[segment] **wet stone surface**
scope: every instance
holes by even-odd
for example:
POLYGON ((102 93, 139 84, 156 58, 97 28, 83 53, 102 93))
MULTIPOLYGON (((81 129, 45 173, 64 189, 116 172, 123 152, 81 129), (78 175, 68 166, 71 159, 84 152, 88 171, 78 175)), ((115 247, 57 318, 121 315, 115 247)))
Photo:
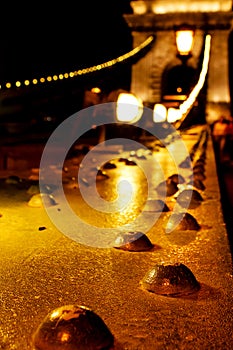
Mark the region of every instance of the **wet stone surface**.
MULTIPOLYGON (((114 337, 114 350, 167 350, 182 349, 188 350, 205 349, 231 349, 233 336, 232 323, 233 287, 232 260, 227 233, 223 219, 212 144, 208 142, 205 159, 205 187, 202 204, 188 211, 199 223, 200 229, 175 230, 170 233, 165 232, 165 228, 177 204, 175 196, 159 196, 155 187, 174 173, 180 173, 188 183, 191 169, 182 167, 178 169, 169 157, 165 147, 161 147, 145 157, 135 158, 138 165, 129 167, 123 162, 117 161, 117 169, 105 169, 107 176, 103 181, 96 181, 97 192, 110 204, 114 203, 118 206, 116 182, 124 176, 130 179, 133 190, 132 201, 127 209, 107 214, 95 211, 82 200, 79 185, 76 180, 81 158, 68 159, 64 165, 63 178, 63 186, 67 201, 76 215, 80 215, 82 222, 95 225, 91 243, 98 243, 98 228, 112 228, 114 240, 119 236, 118 226, 123 225, 122 233, 142 231, 154 246, 160 248, 143 251, 123 251, 112 246, 113 239, 106 234, 102 238, 110 245, 103 248, 82 243, 89 233, 85 225, 85 231, 66 215, 57 188, 47 184, 52 190, 48 192, 55 198, 57 205, 53 205, 48 209, 59 214, 59 220, 68 227, 74 227, 81 240, 72 240, 51 221, 44 207, 31 207, 27 204, 33 193, 26 193, 32 184, 28 179, 37 175, 29 169, 15 172, 11 171, 1 172, 0 191, 0 248, 0 299, 1 303, 0 350, 33 350, 33 336, 47 315, 64 305, 82 305, 94 311, 103 321, 114 337), (173 266, 183 264, 191 270, 200 286, 199 290, 195 289, 196 283, 185 276, 183 284, 179 284, 180 280, 174 273, 168 275, 159 288, 160 293, 166 287, 170 288, 169 292, 178 293, 178 297, 151 292, 139 285, 146 274, 156 266, 173 266), (149 196, 150 200, 161 200, 169 207, 169 211, 145 211, 148 187, 144 177, 138 168, 140 161, 149 167, 148 177, 152 184, 149 196), (144 211, 143 226, 139 231, 131 221, 144 211), (5 178, 17 175, 23 181, 6 184, 5 178), (147 217, 157 218, 152 226, 147 227, 147 217), (187 294, 187 290, 195 291, 187 294)), ((200 128, 185 132, 182 136, 188 149, 192 150, 200 134, 200 128)), ((82 186, 85 193, 90 187, 90 172, 86 172, 82 186)), ((129 159, 129 152, 122 152, 109 157, 129 159)), ((200 156, 198 146, 193 154, 194 163, 200 156)), ((178 160, 180 165, 184 159, 183 153, 178 160)), ((96 167, 100 164, 93 162, 92 167, 96 167)), ((125 186, 121 191, 125 195, 125 186)))

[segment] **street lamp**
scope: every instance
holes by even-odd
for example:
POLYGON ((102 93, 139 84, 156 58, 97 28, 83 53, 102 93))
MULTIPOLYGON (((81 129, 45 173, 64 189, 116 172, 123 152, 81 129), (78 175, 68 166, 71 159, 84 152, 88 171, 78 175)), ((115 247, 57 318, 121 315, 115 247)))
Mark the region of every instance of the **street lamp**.
POLYGON ((186 62, 192 55, 191 53, 193 45, 194 33, 194 28, 188 25, 183 25, 175 28, 175 34, 177 50, 177 57, 180 58, 183 63, 187 63, 186 62))
POLYGON ((137 122, 141 117, 143 113, 143 104, 142 100, 131 93, 127 93, 121 92, 118 97, 117 99, 116 110, 116 117, 119 123, 120 122, 132 124, 137 122))
POLYGON ((166 122, 170 123, 174 123, 181 118, 182 115, 179 109, 170 107, 170 108, 167 109, 163 104, 155 104, 153 110, 153 122, 156 123, 162 123, 166 122))

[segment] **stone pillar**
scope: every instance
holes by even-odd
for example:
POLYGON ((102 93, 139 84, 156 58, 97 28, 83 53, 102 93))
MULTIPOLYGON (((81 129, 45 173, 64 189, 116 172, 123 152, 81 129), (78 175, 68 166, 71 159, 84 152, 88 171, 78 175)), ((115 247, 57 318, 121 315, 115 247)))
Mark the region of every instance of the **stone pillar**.
POLYGON ((158 1, 152 0, 148 1, 132 1, 133 13, 124 16, 132 32, 134 48, 143 42, 149 35, 154 35, 155 39, 149 51, 132 66, 132 73, 131 86, 132 92, 141 97, 145 104, 148 105, 160 102, 161 92, 161 79, 163 71, 169 62, 176 57, 176 47, 174 37, 174 28, 180 26, 185 23, 196 28, 193 51, 192 63, 193 68, 199 63, 203 39, 207 33, 211 34, 211 47, 209 67, 207 79, 207 90, 206 121, 210 122, 214 119, 218 118, 219 114, 230 114, 230 91, 228 67, 229 61, 228 42, 229 34, 232 29, 233 13, 231 8, 232 4, 228 1, 203 1, 199 0, 195 1, 180 0, 174 1, 162 0, 158 1))
POLYGON ((212 38, 211 41, 211 48, 207 82, 208 86, 207 93, 207 104, 206 109, 207 117, 207 121, 211 123, 222 114, 226 115, 230 115, 230 98, 229 75, 228 65, 229 57, 229 49, 228 45, 229 31, 227 30, 215 30, 210 32, 212 38))
MULTIPOLYGON (((161 94, 161 79, 163 71, 169 61, 173 59, 176 55, 176 49, 174 43, 174 33, 170 31, 158 31, 156 34, 156 39, 152 46, 150 51, 142 58, 138 62, 134 64, 132 68, 131 91, 141 98, 144 102, 144 103, 149 105, 160 102, 161 94)), ((148 37, 149 33, 139 33, 133 32, 134 44, 135 47, 144 41, 148 37)))
MULTIPOLYGON (((153 58, 152 50, 151 50, 136 63, 132 66, 131 83, 131 92, 132 92, 139 97, 144 101, 148 101, 148 95, 150 94, 149 89, 149 76, 152 68, 153 58)), ((142 32, 134 32, 132 33, 133 37, 133 41, 134 47, 136 47, 142 43, 142 42, 148 38, 148 33, 142 32)))

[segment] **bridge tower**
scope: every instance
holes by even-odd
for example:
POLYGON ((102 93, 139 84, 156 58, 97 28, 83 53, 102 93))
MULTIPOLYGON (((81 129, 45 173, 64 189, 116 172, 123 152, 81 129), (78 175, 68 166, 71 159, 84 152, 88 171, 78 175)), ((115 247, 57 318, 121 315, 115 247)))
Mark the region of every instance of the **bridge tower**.
MULTIPOLYGON (((228 0, 156 0, 135 0, 130 3, 132 10, 132 14, 124 14, 124 17, 131 31, 133 42, 133 47, 136 47, 152 34, 154 37, 154 41, 143 57, 139 58, 132 66, 131 86, 131 90, 144 101, 145 105, 151 106, 156 103, 160 103, 166 93, 164 86, 171 86, 171 81, 167 83, 163 81, 170 75, 164 73, 181 64, 177 56, 177 52, 174 29, 185 24, 195 28, 194 41, 192 52, 192 56, 186 64, 190 67, 197 71, 200 66, 202 58, 205 35, 210 33, 211 37, 211 44, 209 66, 206 84, 205 99, 205 115, 204 117, 207 122, 212 122, 221 114, 230 115, 230 107, 229 61, 229 35, 232 29, 232 21, 233 17, 232 6, 232 1, 228 0)), ((173 75, 173 81, 180 78, 173 75)))

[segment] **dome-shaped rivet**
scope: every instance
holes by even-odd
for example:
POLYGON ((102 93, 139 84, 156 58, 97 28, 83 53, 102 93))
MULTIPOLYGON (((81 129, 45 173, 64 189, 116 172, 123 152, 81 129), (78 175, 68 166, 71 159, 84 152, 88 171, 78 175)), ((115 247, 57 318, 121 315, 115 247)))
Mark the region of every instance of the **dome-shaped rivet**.
POLYGON ((173 213, 169 219, 166 229, 170 231, 177 230, 200 230, 201 227, 198 222, 190 213, 186 212, 185 213, 179 212, 181 213, 173 213))
POLYGON ((201 204, 202 201, 203 203, 203 198, 199 192, 197 190, 193 189, 184 189, 184 190, 180 192, 176 199, 179 205, 183 207, 184 208, 191 208, 189 209, 195 208, 201 204))
POLYGON ((170 179, 166 179, 168 180, 163 181, 157 185, 156 190, 158 193, 159 194, 166 196, 171 196, 175 194, 179 189, 177 185, 177 183, 170 179))
POLYGON ((173 264, 157 264, 145 274, 144 278, 140 282, 141 286, 148 291, 153 293, 162 295, 166 296, 179 297, 187 295, 196 292, 200 289, 200 285, 192 272, 186 265, 179 263, 173 264))
POLYGON ((33 342, 34 350, 87 350, 111 349, 114 344, 114 337, 104 322, 98 315, 88 308, 83 306, 69 305, 65 305, 51 311, 39 326, 33 335, 33 342))
POLYGON ((114 248, 123 250, 136 252, 145 251, 151 250, 154 246, 151 242, 149 238, 143 233, 139 231, 134 231, 136 232, 129 232, 122 234, 121 234, 115 239, 114 244, 114 248))
POLYGON ((146 203, 143 210, 153 212, 166 212, 170 211, 169 207, 167 205, 163 200, 157 199, 148 199, 146 203))

